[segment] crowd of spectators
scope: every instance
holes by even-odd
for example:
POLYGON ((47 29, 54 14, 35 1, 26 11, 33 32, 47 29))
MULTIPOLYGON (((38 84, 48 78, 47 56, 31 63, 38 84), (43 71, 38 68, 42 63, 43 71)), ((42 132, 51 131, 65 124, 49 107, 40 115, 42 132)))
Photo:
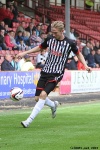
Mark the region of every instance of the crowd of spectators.
MULTIPOLYGON (((83 43, 80 39, 80 38, 76 32, 75 33, 74 29, 71 29, 70 33, 70 37, 71 39, 76 41, 77 45, 78 48, 83 55, 88 65, 89 66, 93 68, 100 68, 100 43, 99 41, 91 40, 91 39, 87 41, 85 42, 87 43, 83 43)), ((71 54, 71 55, 68 62, 67 63, 66 69, 67 67, 67 69, 76 70, 76 69, 79 70, 85 70, 84 66, 82 64, 74 54, 71 54)))
MULTIPOLYGON (((22 51, 28 50, 34 47, 39 45, 44 41, 46 37, 48 37, 52 36, 51 31, 51 25, 52 21, 48 26, 46 31, 44 28, 43 24, 39 22, 37 24, 36 18, 31 18, 29 24, 26 26, 27 23, 24 20, 20 21, 18 19, 18 13, 17 2, 14 2, 13 4, 9 1, 8 1, 6 6, 4 3, 0 9, 0 13, 2 13, 2 15, 0 15, 0 51, 5 50, 9 52, 13 50, 22 51), (13 30, 13 23, 16 23, 14 22, 18 23, 16 30, 13 30)), ((9 53, 5 55, 4 60, 1 64, 1 71, 15 71, 13 70, 21 71, 34 70, 34 68, 39 68, 39 69, 43 68, 45 62, 48 54, 48 48, 47 50, 43 50, 35 56, 35 61, 34 56, 30 57, 31 56, 27 56, 23 58, 16 58, 14 54, 13 56, 9 53), (25 67, 25 65, 27 66, 29 67, 25 67)), ((83 55, 88 65, 93 68, 100 68, 100 43, 97 41, 89 40, 85 43, 81 42, 79 35, 74 29, 70 29, 70 39, 75 40, 78 48, 83 55)), ((66 69, 71 70, 82 70, 86 69, 84 67, 78 59, 77 56, 72 53, 71 53, 66 64, 66 69)), ((66 33, 64 30, 64 34, 66 33)))
MULTIPOLYGON (((1 71, 22 70, 21 65, 20 67, 21 62, 23 62, 32 66, 30 62, 31 60, 33 63, 33 58, 32 60, 30 56, 26 56, 29 58, 16 58, 15 55, 10 54, 10 51, 15 51, 15 50, 19 51, 28 50, 38 45, 42 42, 44 41, 44 40, 47 36, 46 32, 44 32, 44 28, 43 24, 39 22, 37 24, 37 20, 34 18, 30 18, 30 22, 28 23, 23 20, 22 21, 18 20, 18 13, 17 2, 12 3, 12 1, 7 1, 7 3, 6 4, 2 4, 2 6, 0 9, 0 50, 7 51, 8 53, 3 56, 3 60, 1 64, 1 71), (18 25, 16 28, 16 30, 13 29, 13 25, 14 23, 18 23, 18 25)), ((41 55, 39 53, 35 59, 35 63, 37 66, 39 58, 38 60, 38 57, 41 55)), ((0 58, 2 57, 1 55, 0 58)), ((34 70, 34 67, 33 68, 34 70)))

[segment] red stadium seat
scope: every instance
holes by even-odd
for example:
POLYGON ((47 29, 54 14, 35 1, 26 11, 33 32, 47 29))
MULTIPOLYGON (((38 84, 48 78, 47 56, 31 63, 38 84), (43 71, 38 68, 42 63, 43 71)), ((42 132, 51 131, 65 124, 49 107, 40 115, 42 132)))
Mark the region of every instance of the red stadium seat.
POLYGON ((6 54, 10 54, 10 50, 6 50, 6 54))
POLYGON ((6 55, 6 50, 1 50, 2 53, 0 54, 4 56, 6 55))
POLYGON ((10 54, 14 56, 15 54, 14 50, 10 50, 10 54))
POLYGON ((18 15, 20 17, 24 17, 24 14, 21 12, 19 12, 18 15))

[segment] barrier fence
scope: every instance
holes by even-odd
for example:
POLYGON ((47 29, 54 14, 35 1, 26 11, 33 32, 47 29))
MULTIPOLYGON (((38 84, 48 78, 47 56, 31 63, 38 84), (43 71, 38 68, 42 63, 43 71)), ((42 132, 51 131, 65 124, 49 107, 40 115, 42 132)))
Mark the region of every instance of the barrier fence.
MULTIPOLYGON (((62 80, 59 85, 59 94, 61 95, 63 94, 78 93, 97 92, 100 92, 100 70, 94 70, 90 73, 89 73, 86 71, 70 71, 66 70, 64 74, 64 76, 62 80)), ((36 87, 40 74, 40 70, 33 70, 35 71, 23 72, 1 72, 0 75, 0 100, 7 99, 9 98, 10 94, 10 90, 14 87, 20 87, 24 92, 24 97, 33 97, 35 94, 36 87)))

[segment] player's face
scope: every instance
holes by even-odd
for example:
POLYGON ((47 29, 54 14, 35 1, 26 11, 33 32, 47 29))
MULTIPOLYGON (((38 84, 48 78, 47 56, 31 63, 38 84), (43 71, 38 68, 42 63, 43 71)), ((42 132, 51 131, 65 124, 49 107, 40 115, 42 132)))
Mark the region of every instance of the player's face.
POLYGON ((55 38, 59 40, 63 40, 64 36, 63 34, 63 30, 59 30, 58 28, 52 28, 51 30, 52 34, 55 38))

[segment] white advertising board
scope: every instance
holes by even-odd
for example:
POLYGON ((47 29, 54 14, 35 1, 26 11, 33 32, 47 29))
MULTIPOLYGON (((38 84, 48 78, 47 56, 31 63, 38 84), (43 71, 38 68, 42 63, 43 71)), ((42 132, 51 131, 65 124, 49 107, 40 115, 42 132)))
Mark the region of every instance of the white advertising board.
POLYGON ((100 91, 100 71, 93 71, 90 73, 89 73, 86 71, 72 71, 71 74, 71 93, 76 93, 91 92, 96 92, 100 91))

